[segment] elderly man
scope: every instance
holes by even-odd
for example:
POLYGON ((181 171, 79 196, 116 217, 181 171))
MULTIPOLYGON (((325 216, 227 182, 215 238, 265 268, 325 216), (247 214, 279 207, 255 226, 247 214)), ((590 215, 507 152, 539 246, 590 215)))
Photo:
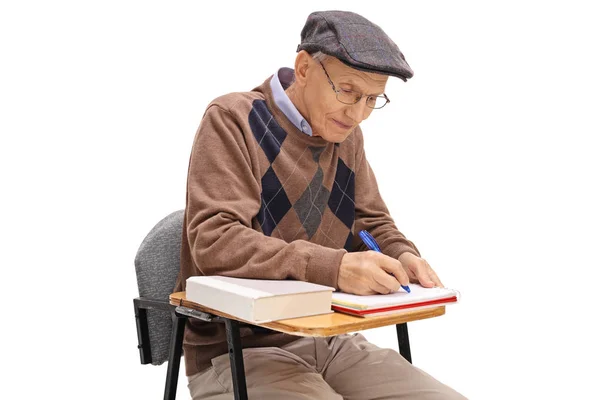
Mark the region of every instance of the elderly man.
MULTIPOLYGON (((390 101, 384 92, 388 76, 398 77, 406 81, 413 73, 397 46, 378 26, 357 14, 339 11, 312 12, 302 32, 294 69, 282 68, 250 92, 232 93, 216 98, 207 107, 196 135, 190 159, 178 290, 185 290, 185 279, 194 275, 221 275, 250 278, 302 280, 327 285, 346 292, 363 295, 395 291, 412 281, 430 287, 442 283, 415 247, 396 227, 379 193, 374 175, 365 156, 362 132, 359 124, 390 101), (371 233, 381 246, 382 253, 367 251, 356 234, 363 229, 371 233)), ((359 334, 322 338, 300 338, 270 331, 242 327, 241 332, 248 391, 250 399, 458 399, 462 396, 409 363, 395 351, 378 348, 359 334)), ((191 395, 195 399, 232 399, 232 385, 224 326, 191 319, 186 327, 184 342, 185 361, 191 395)))

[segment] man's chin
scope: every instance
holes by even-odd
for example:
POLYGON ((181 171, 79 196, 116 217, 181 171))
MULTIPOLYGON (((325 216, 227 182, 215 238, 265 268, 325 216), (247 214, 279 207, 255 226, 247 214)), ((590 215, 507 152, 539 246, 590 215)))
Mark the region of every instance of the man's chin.
POLYGON ((328 142, 336 143, 340 143, 346 140, 346 139, 350 134, 353 130, 349 130, 345 132, 328 132, 324 135, 321 135, 322 138, 328 142))

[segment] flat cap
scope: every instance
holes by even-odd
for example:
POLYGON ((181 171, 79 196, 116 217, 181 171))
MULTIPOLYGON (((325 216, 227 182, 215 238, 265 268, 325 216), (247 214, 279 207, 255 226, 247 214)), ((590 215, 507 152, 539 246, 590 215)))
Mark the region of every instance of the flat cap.
POLYGON ((318 51, 335 57, 350 67, 365 71, 395 76, 405 81, 413 76, 413 72, 398 47, 380 27, 358 14, 351 12, 334 10, 314 12, 309 15, 301 34, 301 42, 297 48, 297 52, 304 50, 311 54, 318 51))

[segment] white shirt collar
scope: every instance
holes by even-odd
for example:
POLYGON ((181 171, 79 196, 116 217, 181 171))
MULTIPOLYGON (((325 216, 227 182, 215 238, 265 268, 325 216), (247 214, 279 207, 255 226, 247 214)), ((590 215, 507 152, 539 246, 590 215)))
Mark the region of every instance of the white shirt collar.
POLYGON ((289 120, 301 131, 307 135, 312 136, 312 128, 308 122, 300 113, 287 95, 284 90, 291 85, 294 74, 294 70, 286 67, 281 67, 273 76, 270 82, 270 84, 275 103, 289 120))

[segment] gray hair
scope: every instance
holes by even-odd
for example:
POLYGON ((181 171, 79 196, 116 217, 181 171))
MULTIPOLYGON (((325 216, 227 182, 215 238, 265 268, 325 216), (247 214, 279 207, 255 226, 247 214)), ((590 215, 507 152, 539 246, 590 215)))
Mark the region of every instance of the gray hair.
MULTIPOLYGON (((313 59, 314 60, 321 63, 327 60, 332 57, 320 51, 318 51, 313 53, 312 52, 311 56, 313 59)), ((294 76, 290 84, 290 85, 294 84, 296 80, 294 74, 294 76)))
POLYGON ((330 56, 320 51, 318 51, 312 54, 311 55, 314 61, 323 62, 332 56, 330 56))

